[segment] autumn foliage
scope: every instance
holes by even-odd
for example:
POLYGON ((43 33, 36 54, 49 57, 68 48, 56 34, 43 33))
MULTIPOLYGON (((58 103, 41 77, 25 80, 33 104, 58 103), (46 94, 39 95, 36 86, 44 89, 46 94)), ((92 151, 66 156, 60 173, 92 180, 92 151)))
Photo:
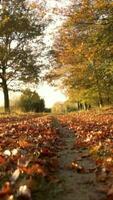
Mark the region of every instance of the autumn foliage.
POLYGON ((61 28, 59 28, 58 32, 53 48, 54 51, 53 56, 56 63, 53 63, 53 67, 54 66, 47 77, 49 81, 54 83, 63 88, 67 93, 70 99, 74 102, 85 102, 89 103, 93 105, 101 105, 112 104, 113 100, 113 90, 112 86, 113 74, 113 40, 112 36, 113 24, 113 2, 106 0, 95 0, 91 1, 87 0, 76 1, 70 0, 73 4, 71 8, 65 13, 66 19, 63 24, 61 28))

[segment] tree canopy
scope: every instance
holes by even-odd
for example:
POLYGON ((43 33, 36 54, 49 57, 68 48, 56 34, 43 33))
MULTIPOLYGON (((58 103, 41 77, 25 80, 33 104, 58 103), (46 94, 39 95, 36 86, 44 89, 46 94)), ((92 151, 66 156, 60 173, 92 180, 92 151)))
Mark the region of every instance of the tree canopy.
POLYGON ((38 62, 37 59, 40 53, 40 36, 42 35, 44 27, 44 23, 43 19, 44 13, 41 6, 37 3, 30 3, 25 0, 13 0, 7 1, 3 0, 0 5, 0 81, 0 85, 3 90, 4 96, 5 107, 5 111, 9 111, 9 89, 13 90, 17 89, 17 84, 22 82, 37 83, 39 80, 39 75, 41 67, 41 63, 38 62))
POLYGON ((49 81, 54 80, 52 81, 58 80, 58 85, 60 78, 62 86, 66 90, 69 97, 75 101, 80 101, 94 103, 100 105, 106 104, 110 104, 113 100, 113 39, 112 35, 113 27, 113 2, 108 0, 96 0, 92 1, 86 0, 74 1, 72 7, 68 13, 68 16, 66 21, 61 28, 59 32, 56 40, 54 46, 54 56, 56 63, 55 67, 52 70, 47 76, 49 81))

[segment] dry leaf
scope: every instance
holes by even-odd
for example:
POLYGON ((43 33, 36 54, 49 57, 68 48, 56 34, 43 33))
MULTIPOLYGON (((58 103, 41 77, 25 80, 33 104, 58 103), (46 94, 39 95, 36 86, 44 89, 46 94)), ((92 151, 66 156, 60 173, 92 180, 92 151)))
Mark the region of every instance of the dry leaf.
POLYGON ((16 169, 13 173, 11 177, 11 182, 13 183, 19 178, 20 174, 20 169, 18 169, 20 168, 16 169))
POLYGON ((8 182, 6 182, 3 186, 1 190, 0 191, 0 198, 2 197, 6 197, 4 196, 11 194, 11 190, 10 183, 8 182))

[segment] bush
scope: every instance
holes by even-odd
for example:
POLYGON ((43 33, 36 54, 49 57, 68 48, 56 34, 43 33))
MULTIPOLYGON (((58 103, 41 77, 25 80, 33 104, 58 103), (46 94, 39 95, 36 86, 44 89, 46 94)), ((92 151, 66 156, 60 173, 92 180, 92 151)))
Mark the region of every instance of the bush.
POLYGON ((19 107, 20 107, 22 111, 27 112, 43 112, 45 109, 45 104, 44 99, 41 99, 39 95, 34 91, 35 92, 30 91, 32 90, 26 89, 21 96, 19 102, 19 107))

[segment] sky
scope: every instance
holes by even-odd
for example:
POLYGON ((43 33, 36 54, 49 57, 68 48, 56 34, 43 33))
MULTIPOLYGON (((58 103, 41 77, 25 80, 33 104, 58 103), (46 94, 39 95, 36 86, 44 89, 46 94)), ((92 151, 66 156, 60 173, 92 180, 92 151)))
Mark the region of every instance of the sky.
MULTIPOLYGON (((59 90, 57 90, 53 87, 48 85, 49 84, 44 83, 42 85, 41 83, 38 87, 37 91, 39 95, 43 98, 44 98, 46 107, 49 108, 50 108, 57 102, 64 102, 66 100, 66 96, 59 90)), ((11 95, 10 93, 10 98, 14 100, 14 101, 19 98, 17 97, 19 96, 18 93, 12 93, 11 95)), ((3 106, 4 102, 3 94, 1 90, 0 92, 0 106, 3 106)))
MULTIPOLYGON (((48 13, 47 15, 51 17, 53 21, 52 22, 48 27, 46 30, 46 32, 45 36, 44 41, 48 47, 52 45, 54 40, 54 35, 57 30, 58 27, 61 26, 63 20, 62 16, 56 15, 58 14, 53 14, 53 10, 54 8, 58 8, 63 9, 63 8, 68 6, 70 2, 69 0, 47 0, 47 4, 46 5, 48 9, 48 13)), ((63 102, 67 100, 67 98, 62 92, 62 91, 55 88, 51 86, 46 83, 40 85, 38 90, 40 97, 41 95, 44 99, 47 107, 51 107, 57 102, 63 102)))
MULTIPOLYGON (((61 26, 62 23, 64 19, 65 18, 56 14, 53 14, 53 10, 57 8, 61 9, 68 7, 70 4, 70 0, 46 0, 47 4, 46 5, 48 9, 48 14, 53 20, 53 21, 48 27, 46 31, 45 40, 45 42, 48 46, 53 44, 55 32, 56 32, 59 26, 61 26)), ((47 107, 51 107, 57 102, 63 102, 67 100, 67 98, 59 88, 59 90, 45 83, 46 84, 40 85, 38 92, 39 91, 40 96, 44 97, 47 107)))
POLYGON ((45 84, 41 84, 39 87, 38 92, 41 97, 44 98, 46 106, 46 107, 50 108, 57 102, 62 102, 66 101, 67 98, 66 97, 60 90, 56 90, 54 87, 47 85, 49 84, 43 83, 45 84))
MULTIPOLYGON (((44 42, 47 44, 48 48, 53 44, 53 38, 55 33, 57 29, 62 23, 61 16, 59 16, 56 14, 52 14, 54 8, 63 8, 69 5, 69 1, 71 0, 46 0, 47 2, 46 4, 48 11, 47 15, 51 16, 52 20, 52 22, 48 27, 46 30, 46 33, 44 38, 44 42)), ((57 102, 62 102, 66 101, 67 97, 59 90, 51 86, 46 83, 40 84, 39 85, 37 91, 39 95, 43 98, 44 98, 46 107, 50 108, 51 107, 57 102)), ((3 94, 0 90, 0 106, 3 106, 3 94)), ((19 96, 18 95, 17 93, 14 93, 10 95, 12 100, 13 99, 14 99, 19 96)))

